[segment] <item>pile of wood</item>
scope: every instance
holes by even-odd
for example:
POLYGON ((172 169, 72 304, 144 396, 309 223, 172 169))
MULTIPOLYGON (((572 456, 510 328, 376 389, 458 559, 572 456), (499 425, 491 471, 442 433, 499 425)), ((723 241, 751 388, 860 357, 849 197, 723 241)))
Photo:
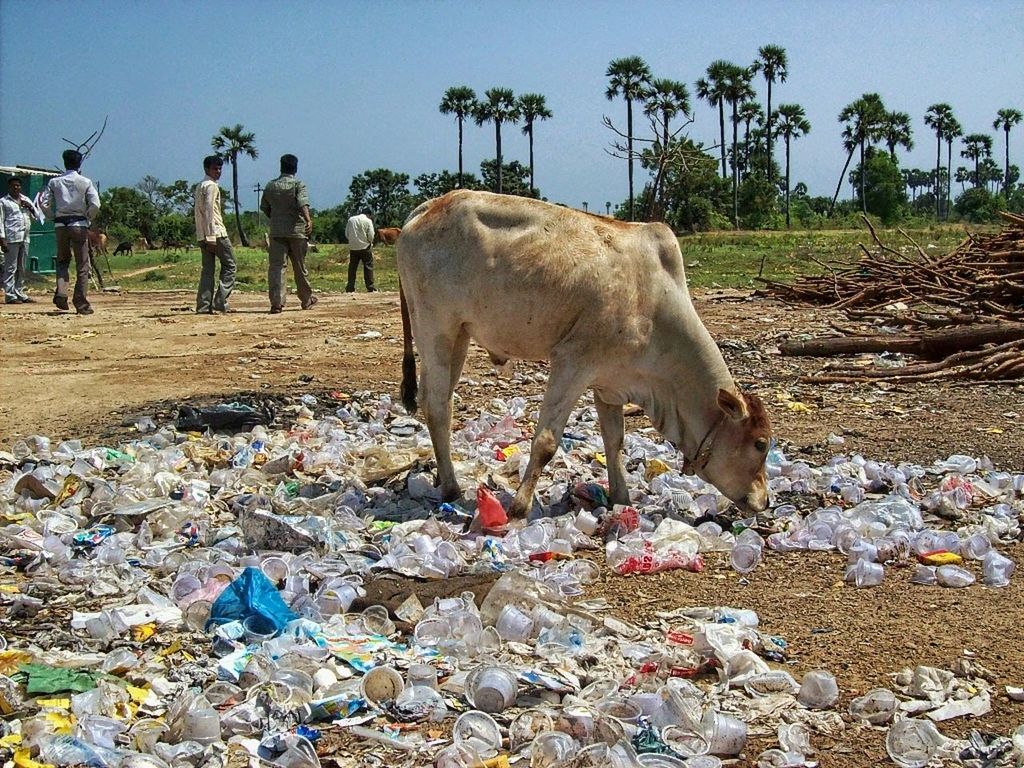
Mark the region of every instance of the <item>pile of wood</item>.
POLYGON ((901 228, 897 230, 913 248, 904 253, 881 242, 869 221, 865 219, 875 244, 872 250, 861 244, 862 256, 857 263, 837 268, 821 262, 826 274, 804 277, 791 284, 765 280, 766 288, 759 292, 788 302, 821 305, 844 310, 852 317, 866 317, 886 311, 891 318, 893 306, 907 306, 900 319, 921 325, 972 322, 981 318, 1024 320, 1024 217, 1003 212, 1007 224, 999 234, 988 236, 970 235, 949 254, 931 256, 901 228))
POLYGON ((902 325, 906 333, 858 335, 833 323, 832 327, 847 335, 781 343, 780 350, 787 355, 836 355, 856 353, 884 353, 915 356, 924 360, 891 367, 867 367, 861 364, 838 363, 827 365, 824 372, 803 379, 813 383, 854 382, 875 379, 910 381, 953 379, 994 381, 1024 379, 1024 217, 1003 212, 1007 224, 999 234, 990 236, 970 235, 948 255, 929 256, 907 233, 897 230, 913 247, 911 254, 903 253, 882 243, 866 218, 875 246, 873 251, 862 245, 863 256, 857 264, 838 269, 822 264, 828 274, 804 277, 791 285, 764 280, 768 287, 761 292, 789 302, 820 305, 842 310, 851 318, 863 319, 884 318, 886 325, 902 325))

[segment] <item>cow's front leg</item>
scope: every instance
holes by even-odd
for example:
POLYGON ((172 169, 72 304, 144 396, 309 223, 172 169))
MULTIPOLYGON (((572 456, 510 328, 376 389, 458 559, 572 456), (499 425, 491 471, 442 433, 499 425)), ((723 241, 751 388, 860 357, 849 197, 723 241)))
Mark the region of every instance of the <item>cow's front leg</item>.
POLYGON ((509 512, 510 517, 523 518, 529 513, 536 485, 543 469, 554 455, 560 443, 571 410, 588 385, 590 377, 571 363, 559 364, 553 358, 548 388, 545 394, 535 434, 532 443, 531 453, 523 479, 509 512))
POLYGON ((600 428, 605 448, 610 499, 613 504, 629 505, 630 501, 622 461, 622 453, 624 434, 623 406, 610 404, 603 401, 599 393, 595 392, 595 403, 599 419, 600 428))

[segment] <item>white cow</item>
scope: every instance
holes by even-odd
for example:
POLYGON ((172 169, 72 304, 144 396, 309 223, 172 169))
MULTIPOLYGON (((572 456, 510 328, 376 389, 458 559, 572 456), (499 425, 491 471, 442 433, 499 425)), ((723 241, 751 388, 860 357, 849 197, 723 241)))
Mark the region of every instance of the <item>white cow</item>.
POLYGON ((412 343, 414 335, 423 369, 419 387, 438 466, 438 482, 446 500, 461 496, 451 461, 450 436, 453 394, 472 338, 499 364, 509 359, 550 360, 550 372, 527 468, 510 513, 520 517, 529 510, 538 477, 558 446, 571 410, 588 387, 593 389, 607 457, 611 501, 626 504, 629 498, 621 461, 624 403, 641 403, 658 430, 685 453, 687 469, 711 483, 746 511, 760 511, 768 505, 764 463, 772 433, 767 415, 759 398, 738 390, 716 344, 695 312, 688 292, 679 244, 669 228, 660 224, 630 224, 525 198, 459 190, 421 204, 408 218, 397 245, 404 333, 402 400, 411 413, 417 406, 416 366, 412 343))

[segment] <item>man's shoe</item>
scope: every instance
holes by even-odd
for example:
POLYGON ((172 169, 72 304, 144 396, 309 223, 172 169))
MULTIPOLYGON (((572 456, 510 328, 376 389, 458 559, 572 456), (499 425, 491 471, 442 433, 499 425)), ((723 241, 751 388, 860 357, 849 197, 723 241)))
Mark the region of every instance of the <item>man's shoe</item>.
POLYGON ((20 304, 21 302, 20 298, 5 298, 5 299, 4 303, 9 305, 14 304, 20 304))
POLYGON ((77 314, 82 315, 90 315, 94 313, 94 310, 88 306, 77 310, 77 314))
POLYGON ((223 314, 232 314, 237 312, 237 310, 233 308, 229 307, 225 307, 225 308, 218 310, 216 310, 223 314))
POLYGON ((368 288, 367 291, 369 293, 379 292, 379 290, 375 288, 368 288))
POLYGON ((53 296, 53 302, 56 307, 61 310, 68 311, 69 309, 67 298, 55 295, 53 296))
POLYGON ((318 303, 318 299, 316 296, 312 296, 307 304, 301 307, 304 310, 312 309, 311 308, 318 303))
POLYGON ((20 302, 23 303, 35 303, 35 299, 32 298, 28 296, 22 296, 18 298, 20 298, 20 302))
POLYGON ((348 293, 354 293, 356 289, 352 288, 346 288, 345 292, 348 293))
POLYGON ((284 308, 278 307, 273 307, 269 310, 270 314, 277 314, 282 313, 283 309, 284 308))

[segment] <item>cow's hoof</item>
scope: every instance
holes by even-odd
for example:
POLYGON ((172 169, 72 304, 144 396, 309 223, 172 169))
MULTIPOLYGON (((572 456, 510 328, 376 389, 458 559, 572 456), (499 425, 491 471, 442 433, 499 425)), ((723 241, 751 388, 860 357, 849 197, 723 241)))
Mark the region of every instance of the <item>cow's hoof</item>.
POLYGON ((510 520, 525 520, 530 509, 524 505, 517 499, 512 502, 507 514, 510 520))
POLYGON ((462 500, 463 496, 461 490, 457 485, 453 488, 441 488, 441 498, 443 502, 456 502, 462 500))

